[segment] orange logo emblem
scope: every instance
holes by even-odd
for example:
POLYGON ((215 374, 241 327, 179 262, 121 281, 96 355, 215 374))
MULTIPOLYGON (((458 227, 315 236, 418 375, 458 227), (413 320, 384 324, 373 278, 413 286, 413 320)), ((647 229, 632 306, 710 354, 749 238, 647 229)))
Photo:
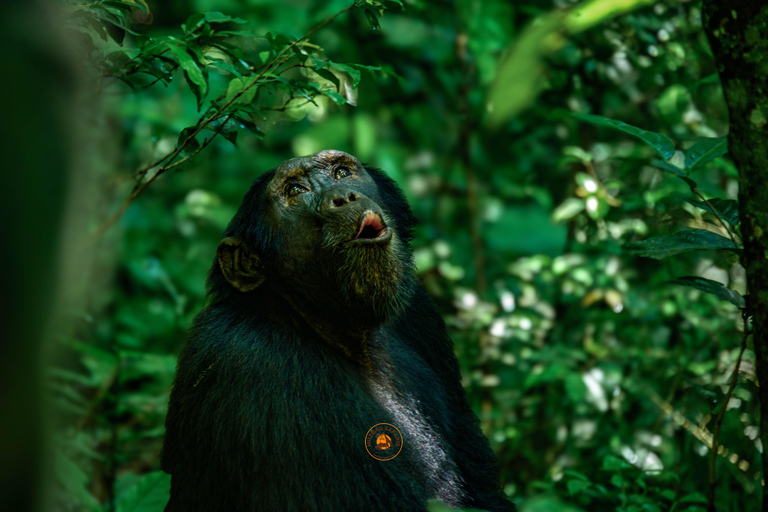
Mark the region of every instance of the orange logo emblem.
POLYGON ((386 461, 395 458, 401 451, 403 444, 402 436, 399 430, 391 424, 381 423, 372 427, 367 433, 365 439, 365 444, 367 452, 375 459, 381 461, 386 461))

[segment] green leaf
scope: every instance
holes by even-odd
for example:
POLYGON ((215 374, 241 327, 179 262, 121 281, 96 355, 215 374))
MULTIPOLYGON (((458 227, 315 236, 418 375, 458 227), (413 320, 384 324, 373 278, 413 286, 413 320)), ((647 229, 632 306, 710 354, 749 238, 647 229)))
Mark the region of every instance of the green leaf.
POLYGON ((707 202, 691 199, 687 199, 687 201, 696 206, 715 215, 718 215, 731 225, 735 227, 740 223, 739 214, 739 205, 737 200, 716 199, 708 199, 707 202))
POLYGON ((537 385, 544 383, 561 380, 567 375, 569 370, 564 366, 556 364, 552 364, 539 373, 529 373, 525 380, 523 387, 525 389, 529 389, 537 385))
POLYGON ((265 36, 267 41, 270 46, 276 53, 280 53, 283 48, 293 43, 288 37, 282 34, 276 34, 271 32, 267 32, 265 36))
POLYGON ((209 65, 220 69, 241 78, 242 76, 239 70, 237 69, 230 63, 220 59, 209 59, 209 65))
POLYGON ((576 118, 594 125, 615 129, 634 136, 638 138, 646 144, 653 148, 664 160, 669 160, 674 154, 674 145, 671 139, 663 135, 643 130, 620 121, 601 116, 587 114, 573 113, 572 115, 576 118))
POLYGON ((585 481, 589 481, 588 477, 582 473, 574 470, 567 469, 563 471, 564 476, 566 476, 577 479, 585 481))
POLYGON ((116 512, 162 512, 164 509, 170 497, 170 492, 171 476, 161 471, 156 471, 147 474, 136 483, 136 484, 126 491, 116 506, 116 512))
POLYGON ((675 175, 679 177, 686 177, 685 171, 670 163, 666 161, 656 159, 651 162, 652 166, 670 173, 675 175))
POLYGON ((209 125, 212 130, 217 132, 228 141, 236 145, 236 141, 240 126, 236 120, 229 116, 220 116, 212 121, 209 125))
POLYGON ((670 173, 676 176, 685 182, 692 190, 697 188, 697 183, 693 180, 687 177, 685 171, 670 163, 662 160, 655 159, 651 163, 652 166, 670 173))
POLYGON ((695 288, 707 293, 714 295, 720 299, 727 301, 742 309, 746 307, 745 299, 737 292, 726 287, 722 283, 701 277, 691 276, 685 276, 673 280, 672 283, 695 288))
POLYGON ((602 470, 616 472, 633 467, 629 463, 622 459, 613 455, 608 455, 603 459, 602 470))
POLYGON ((195 13, 188 17, 182 27, 185 33, 189 34, 202 26, 206 23, 212 24, 221 23, 227 23, 244 24, 248 22, 244 19, 231 17, 220 12, 207 12, 203 13, 195 13))
POLYGON ((584 200, 576 197, 569 197, 552 212, 552 220, 557 223, 573 218, 579 213, 584 210, 585 206, 584 200))
POLYGON ((738 253, 742 252, 732 240, 709 231, 696 229, 680 231, 673 235, 653 238, 628 244, 624 247, 628 252, 640 256, 661 259, 679 254, 697 250, 716 249, 726 249, 738 253))
POLYGON ((679 503, 707 503, 708 501, 706 497, 700 493, 696 492, 687 495, 680 499, 679 503))
POLYGON ((169 38, 169 42, 167 46, 172 53, 179 59, 179 63, 183 70, 188 83, 196 97, 199 109, 207 92, 207 78, 204 69, 193 57, 187 50, 184 42, 174 38, 169 38))
POLYGON ((569 495, 573 496, 574 495, 590 487, 591 483, 587 481, 577 480, 569 480, 566 485, 569 495))
POLYGON ((103 510, 98 502, 88 490, 89 482, 89 477, 80 467, 80 466, 64 454, 59 452, 54 452, 54 469, 56 478, 66 492, 74 497, 84 506, 86 510, 95 511, 103 510))
POLYGON ((248 119, 239 116, 234 119, 238 123, 239 127, 246 130, 260 139, 263 139, 265 136, 264 132, 260 130, 258 126, 255 123, 248 119))
POLYGON ((565 378, 565 389, 567 394, 574 404, 578 404, 582 402, 587 394, 588 390, 580 374, 576 373, 569 373, 565 378))
POLYGON ((235 78, 230 81, 227 91, 226 98, 226 102, 229 102, 239 94, 241 95, 235 99, 234 104, 248 104, 252 102, 257 91, 257 87, 252 87, 252 84, 256 81, 256 77, 252 76, 251 77, 239 78, 235 78))
POLYGON ((380 24, 378 20, 377 12, 371 5, 362 3, 356 3, 356 6, 360 8, 363 12, 371 26, 372 30, 376 30, 380 29, 380 24))
POLYGON ((199 149, 200 145, 198 141, 192 135, 198 127, 195 126, 191 126, 182 130, 177 141, 177 147, 185 146, 183 152, 188 153, 194 152, 195 150, 199 149))
POLYGON ((244 24, 248 22, 244 19, 232 17, 224 14, 220 12, 213 11, 211 12, 204 12, 204 20, 210 23, 227 23, 244 24))
POLYGON ((715 159, 728 153, 727 141, 727 137, 720 137, 718 138, 708 138, 700 140, 693 145, 686 153, 685 160, 685 165, 688 170, 693 171, 701 168, 715 159))

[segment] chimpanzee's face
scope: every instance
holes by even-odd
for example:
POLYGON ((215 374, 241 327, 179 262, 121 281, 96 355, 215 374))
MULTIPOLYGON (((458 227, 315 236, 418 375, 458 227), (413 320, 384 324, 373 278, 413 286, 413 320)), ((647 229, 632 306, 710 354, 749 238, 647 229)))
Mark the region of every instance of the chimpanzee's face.
POLYGON ((267 193, 272 206, 273 220, 279 225, 278 230, 289 236, 292 240, 288 245, 290 250, 314 250, 348 248, 371 249, 385 252, 393 237, 393 229, 388 226, 376 185, 364 167, 355 157, 339 151, 327 150, 308 157, 296 158, 280 164, 267 188, 267 193), (316 247, 318 243, 323 247, 316 247))
POLYGON ((279 241, 280 252, 274 267, 285 293, 303 296, 316 304, 324 298, 345 306, 353 313, 378 318, 389 315, 403 299, 402 292, 398 291, 404 272, 410 269, 410 256, 398 234, 394 220, 387 212, 388 207, 373 178, 355 157, 339 151, 328 150, 306 157, 292 159, 280 165, 266 188, 265 219, 279 241))

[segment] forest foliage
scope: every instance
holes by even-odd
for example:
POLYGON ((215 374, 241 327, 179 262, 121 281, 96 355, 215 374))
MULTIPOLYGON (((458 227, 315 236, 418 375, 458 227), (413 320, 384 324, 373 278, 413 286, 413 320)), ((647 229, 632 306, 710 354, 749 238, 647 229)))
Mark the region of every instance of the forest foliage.
POLYGON ((197 0, 158 2, 105 0, 67 3, 62 18, 82 46, 81 58, 92 87, 83 92, 98 110, 89 132, 105 142, 102 153, 91 155, 101 206, 89 229, 100 253, 87 301, 67 308, 70 329, 56 338, 59 356, 45 376, 60 427, 55 430, 56 505, 64 510, 153 512, 163 510, 170 480, 158 467, 165 413, 178 354, 193 316, 204 306, 206 277, 222 232, 255 177, 288 158, 327 149, 344 150, 385 171, 402 186, 419 221, 413 248, 418 272, 445 319, 455 343, 468 396, 499 459, 504 490, 523 512, 574 512, 590 510, 691 512, 707 510, 708 499, 724 510, 757 510, 761 482, 754 356, 744 324, 749 315, 739 233, 738 176, 727 149, 727 109, 702 24, 700 2, 643 0, 571 2, 567 0, 346 1, 197 0))

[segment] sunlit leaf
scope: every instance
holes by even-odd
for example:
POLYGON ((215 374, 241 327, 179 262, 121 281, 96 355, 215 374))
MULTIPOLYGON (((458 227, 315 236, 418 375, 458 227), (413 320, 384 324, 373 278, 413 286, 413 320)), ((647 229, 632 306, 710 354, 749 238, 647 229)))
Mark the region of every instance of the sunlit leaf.
POLYGON ((561 222, 572 218, 585 209, 585 204, 582 199, 574 197, 568 198, 555 209, 552 214, 552 218, 554 222, 561 222))
POLYGON ((196 97, 199 109, 207 92, 207 79, 203 68, 193 57, 187 50, 184 43, 174 38, 170 38, 167 46, 170 51, 179 59, 179 63, 183 70, 188 83, 196 97))
POLYGON ((654 2, 656 0, 592 0, 581 3, 569 10, 558 10, 535 19, 527 26, 504 53, 497 68, 497 73, 488 95, 487 109, 489 125, 498 126, 507 119, 516 115, 530 105, 546 83, 544 58, 564 47, 569 35, 578 33, 613 17, 654 2))
POLYGON ((250 76, 252 77, 239 78, 235 78, 230 81, 229 84, 226 95, 226 102, 228 103, 234 99, 234 104, 241 103, 247 104, 252 102, 257 91, 257 87, 252 86, 256 79, 256 77, 250 76))
POLYGON ((722 283, 701 277, 691 276, 686 276, 675 279, 672 283, 684 286, 692 287, 707 293, 714 295, 720 299, 727 301, 742 309, 746 306, 745 299, 739 293, 724 286, 722 283))
POLYGON ((628 244, 624 247, 628 252, 641 256, 660 259, 691 251, 713 249, 725 249, 739 253, 741 249, 730 239, 706 230, 693 229, 681 231, 673 235, 653 238, 628 244))

